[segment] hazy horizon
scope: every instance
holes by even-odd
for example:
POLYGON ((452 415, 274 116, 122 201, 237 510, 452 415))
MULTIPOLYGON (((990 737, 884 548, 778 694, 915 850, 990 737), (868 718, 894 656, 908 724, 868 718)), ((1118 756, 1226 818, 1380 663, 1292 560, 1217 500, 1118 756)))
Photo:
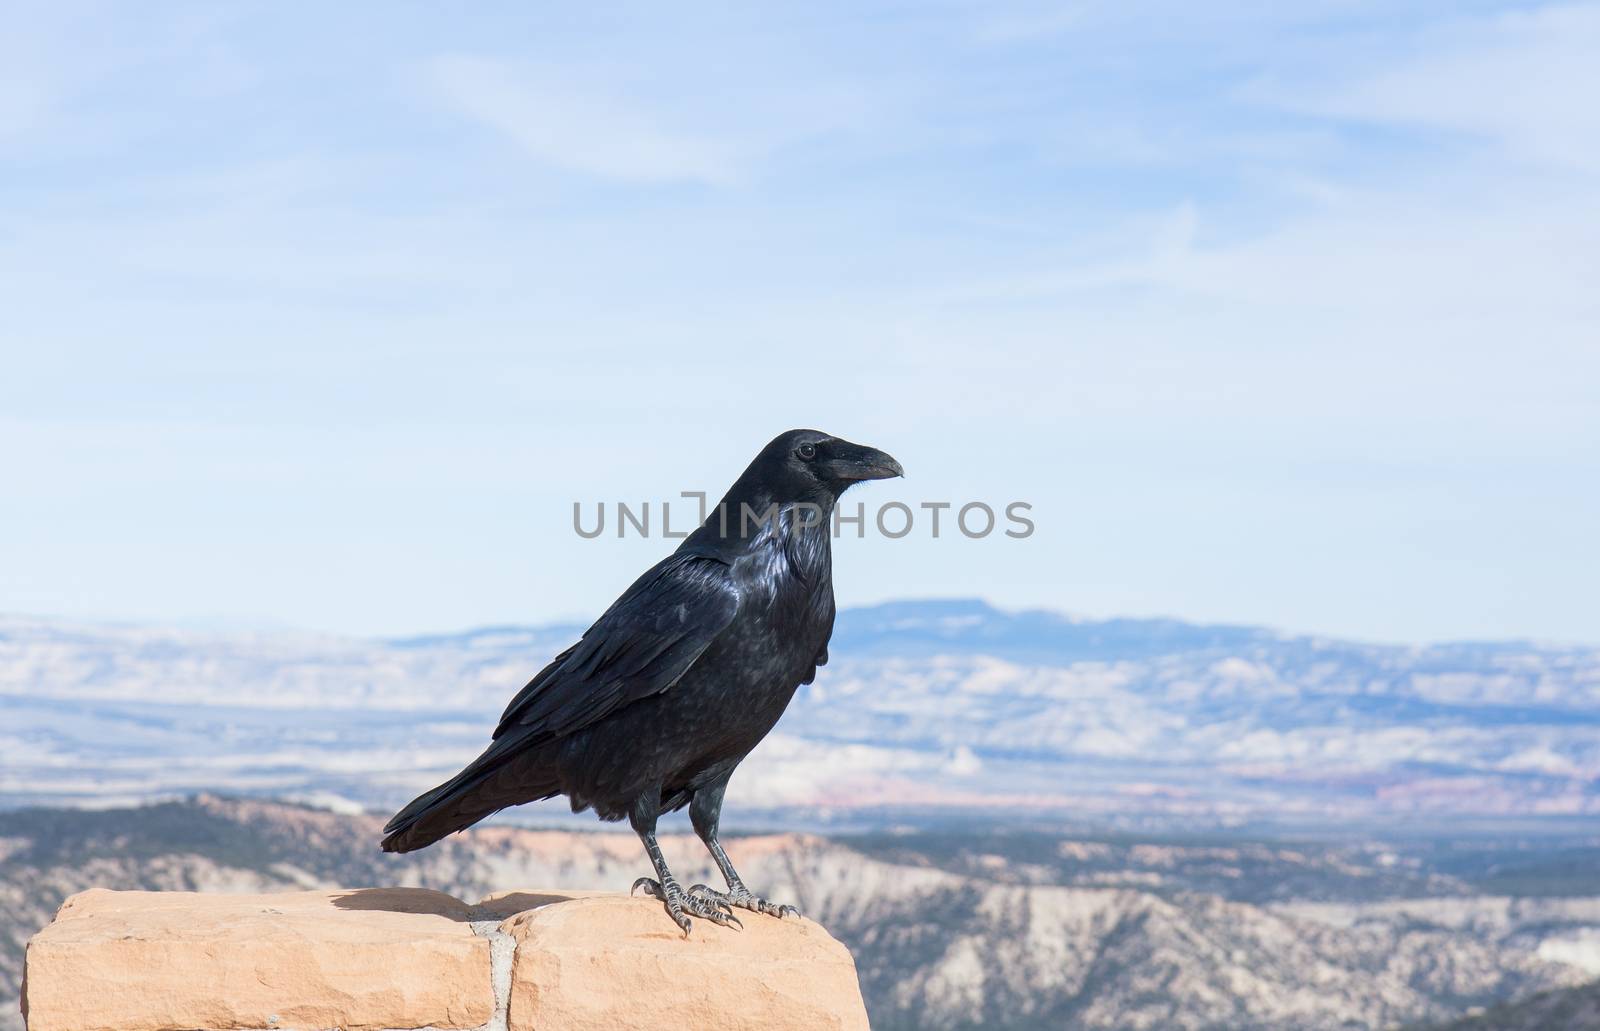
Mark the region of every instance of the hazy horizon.
MULTIPOLYGON (((571 628, 579 632, 601 614, 599 610, 586 616, 575 614, 536 619, 495 619, 463 625, 403 628, 390 631, 352 632, 297 623, 224 618, 146 619, 108 614, 73 614, 0 610, 0 620, 36 620, 46 623, 136 629, 168 630, 221 635, 234 633, 302 635, 390 642, 433 637, 455 637, 499 630, 543 630, 571 628)), ((1434 638, 1413 640, 1332 634, 1309 628, 1224 620, 1189 619, 1165 613, 1084 613, 1042 605, 1004 605, 978 595, 951 594, 892 598, 838 607, 841 613, 895 605, 937 605, 975 603, 1004 614, 1043 613, 1075 623, 1140 622, 1173 622, 1195 627, 1223 627, 1263 631, 1289 638, 1319 639, 1379 647, 1421 648, 1459 644, 1524 644, 1552 648, 1600 648, 1600 638, 1574 639, 1535 636, 1434 638)))

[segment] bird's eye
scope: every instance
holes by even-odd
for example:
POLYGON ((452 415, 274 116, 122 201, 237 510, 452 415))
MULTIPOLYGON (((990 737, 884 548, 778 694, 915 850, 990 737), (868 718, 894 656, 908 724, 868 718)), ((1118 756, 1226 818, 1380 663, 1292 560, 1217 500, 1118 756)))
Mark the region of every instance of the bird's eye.
POLYGON ((801 444, 797 449, 798 456, 804 460, 811 460, 815 458, 816 454, 816 449, 814 445, 810 443, 801 444))

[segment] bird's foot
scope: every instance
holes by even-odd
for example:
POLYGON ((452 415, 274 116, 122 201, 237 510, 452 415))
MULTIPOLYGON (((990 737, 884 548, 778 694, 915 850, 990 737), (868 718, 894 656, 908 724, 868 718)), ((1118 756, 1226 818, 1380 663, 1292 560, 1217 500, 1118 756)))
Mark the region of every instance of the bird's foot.
POLYGON ((780 918, 787 917, 799 918, 801 914, 794 906, 776 904, 753 894, 741 883, 735 883, 725 892, 716 890, 704 884, 697 884, 690 888, 688 894, 692 898, 706 899, 727 909, 739 908, 780 918))
POLYGON ((668 876, 664 883, 648 877, 642 877, 635 881, 630 894, 636 893, 642 888, 647 895, 662 901, 668 913, 687 938, 691 927, 690 916, 696 916, 722 926, 742 927, 742 923, 732 913, 731 907, 716 900, 684 891, 675 879, 668 876))

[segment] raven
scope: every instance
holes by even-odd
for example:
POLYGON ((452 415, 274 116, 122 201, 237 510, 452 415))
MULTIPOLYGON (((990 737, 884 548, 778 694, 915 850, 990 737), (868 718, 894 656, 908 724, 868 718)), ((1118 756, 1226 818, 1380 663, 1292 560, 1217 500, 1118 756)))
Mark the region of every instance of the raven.
POLYGON ((900 464, 888 454, 813 430, 792 430, 765 446, 702 524, 668 557, 640 576, 575 644, 557 656, 510 701, 487 749, 455 777, 411 801, 384 828, 383 850, 403 853, 419 849, 510 806, 566 794, 575 813, 591 807, 603 821, 630 820, 658 876, 641 878, 633 886, 658 899, 686 935, 694 915, 722 925, 738 924, 734 907, 778 917, 798 912, 756 896, 744 885, 718 841, 719 816, 728 781, 738 764, 775 725, 799 685, 810 683, 825 661, 835 613, 831 576, 831 512, 841 493, 856 482, 904 475, 900 464), (684 808, 727 883, 726 893, 699 884, 684 891, 665 864, 655 833, 658 815, 684 808))

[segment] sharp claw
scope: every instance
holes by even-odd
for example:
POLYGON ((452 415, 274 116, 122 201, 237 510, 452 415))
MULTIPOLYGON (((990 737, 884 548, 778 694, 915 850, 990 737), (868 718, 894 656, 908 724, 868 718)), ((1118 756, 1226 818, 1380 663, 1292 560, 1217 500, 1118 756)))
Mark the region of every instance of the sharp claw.
POLYGON ((702 901, 707 905, 723 912, 729 916, 733 916, 733 908, 727 895, 704 884, 696 884, 690 888, 688 894, 702 901))
POLYGON ((793 906, 775 904, 752 894, 741 886, 738 891, 722 892, 703 884, 695 884, 686 891, 675 882, 668 885, 649 877, 639 877, 631 887, 630 896, 642 890, 649 896, 662 901, 669 915, 682 931, 685 938, 690 936, 694 916, 721 926, 743 930, 743 922, 735 913, 735 906, 777 918, 792 917, 799 918, 799 911, 793 906))
POLYGON ((722 926, 732 926, 738 922, 729 907, 717 897, 717 893, 703 885, 696 885, 685 895, 690 902, 690 913, 722 926))
POLYGON ((735 907, 745 909, 775 918, 800 917, 799 910, 792 906, 776 904, 754 895, 742 886, 723 892, 702 884, 697 884, 690 888, 688 894, 708 907, 712 907, 737 920, 734 914, 735 907))

